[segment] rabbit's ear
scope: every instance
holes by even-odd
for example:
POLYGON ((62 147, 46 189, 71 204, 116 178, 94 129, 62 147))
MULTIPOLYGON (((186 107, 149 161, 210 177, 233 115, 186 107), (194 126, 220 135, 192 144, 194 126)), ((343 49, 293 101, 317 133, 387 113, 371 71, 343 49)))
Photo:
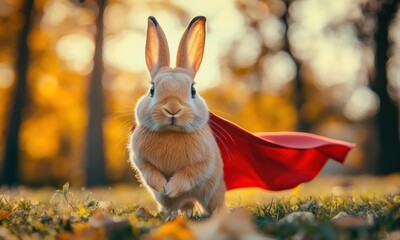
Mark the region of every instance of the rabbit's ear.
POLYGON ((199 68, 202 61, 204 50, 205 41, 206 33, 206 18, 202 16, 198 16, 193 19, 189 24, 184 33, 181 39, 178 49, 176 66, 185 68, 189 69, 193 71, 193 77, 195 76, 199 68))
POLYGON ((169 50, 167 41, 164 33, 161 27, 157 21, 154 17, 150 16, 148 19, 148 23, 147 34, 145 54, 146 58, 146 64, 152 76, 162 67, 169 66, 170 62, 169 50))

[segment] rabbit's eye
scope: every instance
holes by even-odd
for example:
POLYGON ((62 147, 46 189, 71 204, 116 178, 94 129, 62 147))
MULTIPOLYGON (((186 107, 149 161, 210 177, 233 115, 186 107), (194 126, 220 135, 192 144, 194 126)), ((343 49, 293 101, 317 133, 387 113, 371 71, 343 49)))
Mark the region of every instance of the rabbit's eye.
POLYGON ((191 94, 192 98, 195 98, 196 96, 196 90, 192 84, 191 89, 191 94))
POLYGON ((154 83, 150 89, 150 90, 149 94, 150 92, 150 97, 153 97, 154 96, 154 92, 155 90, 154 83))

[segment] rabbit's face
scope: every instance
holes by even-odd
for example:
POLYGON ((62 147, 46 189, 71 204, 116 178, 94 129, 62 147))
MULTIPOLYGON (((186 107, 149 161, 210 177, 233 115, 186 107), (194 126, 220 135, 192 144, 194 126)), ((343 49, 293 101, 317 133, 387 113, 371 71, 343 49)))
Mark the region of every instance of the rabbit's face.
POLYGON ((137 120, 140 124, 153 131, 169 131, 192 132, 202 128, 208 123, 208 109, 204 101, 197 92, 194 86, 193 79, 185 71, 173 70, 169 69, 156 75, 151 84, 152 84, 148 94, 142 97, 137 106, 136 111, 137 120))
POLYGON ((164 131, 193 132, 201 129, 207 124, 209 116, 208 109, 204 101, 198 94, 194 86, 194 79, 201 63, 204 51, 205 37, 206 33, 205 26, 206 21, 205 17, 199 16, 191 21, 182 36, 178 49, 176 64, 177 67, 173 69, 170 67, 169 50, 167 41, 164 33, 161 27, 154 17, 149 17, 148 24, 145 55, 146 55, 146 63, 152 79, 151 83, 152 85, 148 93, 139 100, 136 109, 136 119, 137 123, 153 131, 164 131))

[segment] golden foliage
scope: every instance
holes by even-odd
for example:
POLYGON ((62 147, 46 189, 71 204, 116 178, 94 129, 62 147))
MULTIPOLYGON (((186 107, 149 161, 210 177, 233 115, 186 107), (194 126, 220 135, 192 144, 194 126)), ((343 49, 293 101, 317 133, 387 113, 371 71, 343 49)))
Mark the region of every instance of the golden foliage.
POLYGON ((188 222, 187 218, 182 216, 178 216, 174 221, 168 222, 163 225, 159 228, 151 231, 148 235, 143 238, 144 240, 148 240, 152 239, 157 240, 164 240, 168 239, 181 240, 194 240, 195 238, 193 234, 189 228, 188 227, 188 222))
POLYGON ((60 148, 59 142, 55 140, 59 137, 59 135, 61 126, 57 123, 58 121, 55 115, 46 116, 42 117, 33 117, 25 121, 22 127, 20 139, 21 144, 21 149, 31 156, 32 159, 50 159, 57 154, 60 148))
POLYGON ((107 117, 104 121, 104 134, 106 142, 106 147, 105 151, 108 161, 107 163, 108 175, 110 179, 115 180, 121 179, 127 168, 129 169, 127 161, 120 161, 128 158, 127 150, 123 149, 127 146, 128 136, 133 123, 133 116, 128 115, 119 117, 117 116, 111 116, 107 117), (125 122, 121 122, 121 118, 125 118, 125 122))
POLYGON ((29 48, 33 51, 37 51, 44 50, 49 46, 50 42, 50 40, 47 32, 40 28, 36 27, 31 30, 28 38, 28 42, 29 48))
POLYGON ((256 96, 252 96, 251 100, 247 102, 242 110, 238 113, 237 117, 237 121, 240 125, 249 130, 255 132, 282 131, 291 131, 295 129, 295 125, 297 121, 296 111, 291 102, 284 98, 279 96, 273 95, 264 94, 260 93, 260 95, 256 96))
MULTIPOLYGON (((21 171, 24 181, 32 184, 53 181, 61 182, 69 180, 77 184, 84 182, 84 172, 86 140, 85 136, 88 123, 87 101, 91 76, 96 17, 98 11, 95 0, 79 1, 53 0, 36 0, 28 41, 30 52, 28 75, 28 106, 23 112, 24 120, 20 136, 21 152, 21 171)), ((219 35, 211 30, 203 66, 205 73, 197 75, 199 91, 213 112, 224 117, 253 132, 266 131, 295 131, 299 116, 309 123, 324 121, 337 112, 327 110, 323 94, 316 95, 317 87, 312 83, 316 77, 312 74, 303 74, 308 88, 307 100, 299 110, 295 108, 293 98, 294 92, 284 92, 294 83, 290 81, 277 92, 268 92, 268 85, 263 76, 268 69, 263 69, 261 59, 279 49, 250 48, 246 45, 244 51, 256 56, 253 64, 240 67, 232 65, 232 54, 239 43, 243 34, 256 41, 249 41, 262 45, 263 31, 260 27, 273 18, 277 28, 283 24, 280 18, 285 10, 284 3, 278 0, 263 2, 248 6, 246 1, 239 0, 235 9, 233 3, 223 11, 225 15, 217 15, 215 20, 209 21, 210 29, 227 29, 231 36, 219 35), (219 61, 207 59, 207 54, 215 57, 219 61), (223 42, 224 50, 219 51, 220 42, 223 42), (224 22, 224 18, 232 18, 232 22, 224 22), (208 82, 200 77, 211 77, 208 82), (246 21, 257 23, 248 25, 246 21), (243 26, 237 29, 232 29, 236 26, 243 26)), ((127 1, 113 0, 108 2, 105 15, 104 52, 104 69, 101 81, 104 89, 106 116, 103 121, 107 175, 111 181, 127 180, 127 172, 131 173, 127 161, 126 145, 133 121, 133 111, 136 100, 148 90, 146 85, 150 78, 145 68, 135 63, 145 63, 140 54, 145 45, 139 47, 140 39, 146 38, 144 34, 147 14, 154 13, 159 14, 165 21, 166 32, 172 33, 180 27, 184 28, 181 19, 193 14, 189 5, 178 6, 172 1, 164 4, 144 1, 127 1), (113 58, 109 60, 105 55, 111 51, 107 47, 113 38, 116 45, 125 47, 112 49, 113 58), (125 39, 139 41, 131 43, 125 39), (111 64, 111 60, 118 62, 111 64)), ((4 0, 0 2, 14 9, 7 15, 0 15, 0 64, 15 65, 19 34, 25 20, 22 14, 22 7, 25 1, 4 0)), ((7 121, 13 92, 18 84, 14 79, 4 88, 0 88, 0 155, 4 152, 4 136, 7 131, 7 121)), ((16 77, 17 70, 13 66, 13 72, 16 77)), ((239 57, 239 61, 245 61, 239 57)))

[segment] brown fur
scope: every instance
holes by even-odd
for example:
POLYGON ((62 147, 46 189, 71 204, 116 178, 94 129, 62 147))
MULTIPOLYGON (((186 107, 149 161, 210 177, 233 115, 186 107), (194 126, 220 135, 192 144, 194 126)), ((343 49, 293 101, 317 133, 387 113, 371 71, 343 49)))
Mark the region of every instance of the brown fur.
POLYGON ((195 204, 192 200, 197 200, 210 215, 217 208, 221 207, 224 201, 225 185, 223 178, 223 165, 218 146, 208 123, 208 109, 204 101, 198 94, 193 98, 191 94, 191 87, 203 56, 205 36, 205 17, 196 17, 189 25, 183 36, 179 47, 177 61, 178 65, 176 69, 169 68, 169 51, 165 36, 160 26, 153 18, 149 18, 148 31, 146 45, 146 62, 150 72, 155 90, 154 96, 146 95, 141 98, 136 107, 136 126, 131 136, 129 147, 132 165, 138 172, 138 176, 142 183, 150 190, 162 209, 173 211, 181 210, 191 212, 195 204))

